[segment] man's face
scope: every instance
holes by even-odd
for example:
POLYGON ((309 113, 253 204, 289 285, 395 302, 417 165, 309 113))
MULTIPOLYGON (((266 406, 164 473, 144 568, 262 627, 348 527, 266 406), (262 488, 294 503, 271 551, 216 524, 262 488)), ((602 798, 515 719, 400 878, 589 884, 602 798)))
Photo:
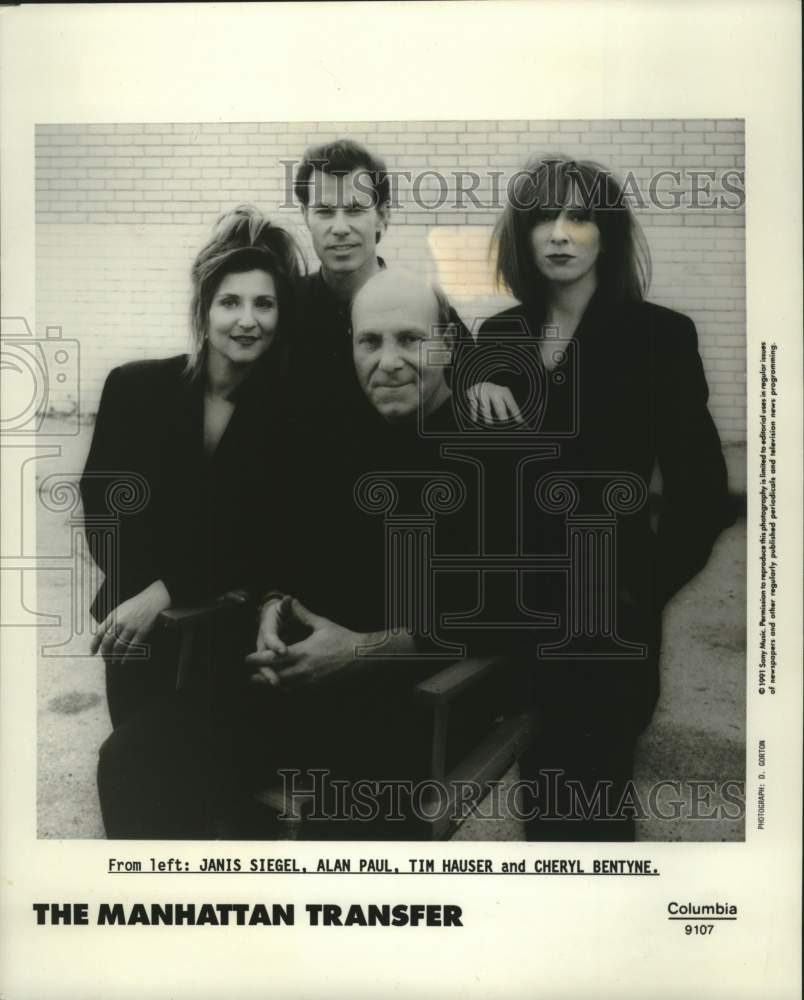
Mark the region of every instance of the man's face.
POLYGON ((376 207, 371 178, 365 169, 360 168, 348 174, 336 176, 317 170, 311 176, 309 204, 303 207, 304 218, 311 234, 314 249, 324 269, 332 273, 349 273, 372 268, 376 261, 377 239, 385 229, 385 209, 376 207))
POLYGON ((354 358, 358 380, 371 403, 387 421, 404 421, 414 418, 420 405, 425 416, 434 411, 450 395, 444 376, 444 366, 448 359, 450 346, 446 334, 433 329, 438 319, 437 305, 430 291, 424 288, 415 295, 408 295, 389 287, 386 281, 384 294, 362 294, 355 302, 352 316, 354 358))

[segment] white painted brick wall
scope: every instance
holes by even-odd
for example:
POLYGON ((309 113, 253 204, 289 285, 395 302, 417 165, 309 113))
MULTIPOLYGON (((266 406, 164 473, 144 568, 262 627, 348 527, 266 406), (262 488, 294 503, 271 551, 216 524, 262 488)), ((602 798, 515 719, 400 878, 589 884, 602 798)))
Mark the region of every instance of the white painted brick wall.
MULTIPOLYGON (((307 145, 347 135, 382 153, 390 170, 445 173, 450 202, 455 196, 455 171, 473 170, 484 176, 474 192, 482 204, 424 210, 412 201, 410 181, 398 181, 399 202, 381 250, 386 259, 430 274, 441 283, 468 325, 511 303, 494 289, 488 256, 489 236, 498 211, 484 207, 496 182, 504 192, 506 179, 534 152, 559 152, 600 161, 622 176, 631 170, 645 192, 651 176, 661 170, 742 170, 744 166, 744 124, 738 120, 644 121, 572 121, 324 123, 258 123, 42 125, 36 129, 37 255, 37 333, 44 337, 45 327, 60 326, 64 337, 79 340, 81 356, 80 404, 82 413, 94 413, 105 374, 115 365, 130 359, 165 356, 186 350, 190 263, 219 213, 242 201, 252 202, 292 230, 315 265, 297 207, 277 207, 287 200, 285 160, 296 160, 307 145)), ((725 441, 745 440, 745 269, 744 212, 724 209, 662 211, 652 206, 637 212, 653 252, 654 274, 650 298, 691 315, 697 325, 711 392, 711 409, 725 441)), ((74 406, 77 388, 69 386, 51 391, 51 402, 56 410, 74 406)), ((440 183, 432 175, 419 181, 419 192, 430 204, 439 195, 440 183)), ((666 194, 673 182, 666 177, 657 188, 666 194)))

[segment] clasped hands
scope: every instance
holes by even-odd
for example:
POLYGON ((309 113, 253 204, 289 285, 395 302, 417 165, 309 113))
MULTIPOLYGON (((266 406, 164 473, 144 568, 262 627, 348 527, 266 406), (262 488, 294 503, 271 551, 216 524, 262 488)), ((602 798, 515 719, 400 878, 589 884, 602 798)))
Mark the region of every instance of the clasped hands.
POLYGON ((355 665, 357 660, 356 649, 367 642, 367 636, 354 632, 310 611, 295 598, 287 596, 270 600, 262 608, 258 630, 256 651, 246 658, 246 664, 255 669, 251 679, 256 683, 283 689, 289 689, 332 679, 355 665))

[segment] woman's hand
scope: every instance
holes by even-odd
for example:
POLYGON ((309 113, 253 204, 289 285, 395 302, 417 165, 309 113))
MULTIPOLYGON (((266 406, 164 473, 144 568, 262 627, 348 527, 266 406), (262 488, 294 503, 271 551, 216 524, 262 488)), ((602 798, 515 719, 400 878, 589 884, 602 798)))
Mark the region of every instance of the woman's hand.
POLYGON ((490 382, 481 382, 473 385, 467 390, 467 394, 470 408, 470 416, 473 421, 490 424, 513 421, 520 424, 524 423, 518 406, 510 389, 490 382))
POLYGON ((98 633, 92 638, 91 651, 94 655, 99 649, 103 657, 121 663, 140 658, 132 655, 133 647, 144 642, 151 631, 159 614, 171 606, 171 597, 163 581, 157 580, 140 592, 119 605, 100 623, 98 633))

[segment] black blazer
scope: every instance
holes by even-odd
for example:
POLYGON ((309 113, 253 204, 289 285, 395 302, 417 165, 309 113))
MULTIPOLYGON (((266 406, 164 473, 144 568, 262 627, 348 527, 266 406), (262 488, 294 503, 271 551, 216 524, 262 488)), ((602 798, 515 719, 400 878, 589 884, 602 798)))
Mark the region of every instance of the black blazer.
MULTIPOLYGON (((639 513, 620 518, 620 583, 656 611, 705 565, 719 531, 731 521, 725 464, 718 434, 707 408, 708 389, 700 357, 695 326, 687 316, 648 302, 612 305, 595 296, 586 310, 566 357, 552 372, 540 371, 547 388, 544 411, 534 414, 545 440, 560 444, 559 458, 534 465, 535 476, 550 472, 610 471, 634 473, 649 485, 655 468, 661 473, 661 503, 654 531, 647 504, 639 513), (559 437, 575 419, 575 436, 559 437)), ((541 317, 520 304, 487 320, 480 329, 476 347, 471 351, 473 373, 482 372, 482 380, 509 385, 521 406, 527 401, 529 380, 516 357, 516 342, 529 343, 543 335, 541 317)), ((565 516, 537 515, 527 521, 541 536, 533 542, 543 548, 563 548, 565 516)), ((528 355, 538 366, 541 355, 536 350, 528 355)))
POLYGON ((640 659, 533 659, 534 642, 559 642, 566 626, 567 579, 561 572, 529 575, 522 592, 526 608, 558 612, 562 623, 558 629, 537 630, 522 650, 530 666, 534 695, 545 708, 547 722, 559 732, 610 730, 634 735, 649 721, 658 696, 662 610, 667 600, 704 567, 719 531, 730 522, 726 470, 718 435, 707 408, 708 389, 698 351, 696 329, 688 317, 650 303, 609 304, 594 296, 570 343, 557 342, 558 364, 546 372, 533 339, 543 336, 541 316, 521 305, 494 316, 480 327, 477 344, 457 360, 460 391, 475 381, 488 381, 508 385, 521 407, 528 409, 530 429, 540 431, 535 440, 558 445, 558 457, 526 465, 519 488, 525 513, 516 530, 524 553, 565 555, 567 548, 567 513, 545 511, 536 503, 535 492, 541 477, 554 472, 580 486, 579 512, 601 512, 599 481, 582 473, 636 475, 647 489, 657 468, 662 480, 658 518, 647 502, 634 513, 618 516, 615 589, 608 597, 616 611, 617 629, 622 639, 643 644, 648 656, 640 659), (545 404, 526 406, 532 385, 547 391, 530 395, 545 404))
POLYGON ((81 483, 88 543, 94 559, 106 576, 90 610, 100 621, 118 604, 159 578, 165 582, 174 604, 192 601, 244 583, 249 530, 253 528, 257 502, 264 503, 250 482, 270 429, 270 402, 275 396, 276 378, 274 361, 259 364, 239 389, 236 408, 212 459, 205 455, 203 445, 203 383, 185 377, 186 355, 126 364, 110 372, 103 390, 90 450, 81 483), (116 515, 108 487, 117 484, 123 497, 126 474, 134 474, 145 493, 126 513, 118 514, 119 541, 115 551, 103 544, 102 521, 116 515))

